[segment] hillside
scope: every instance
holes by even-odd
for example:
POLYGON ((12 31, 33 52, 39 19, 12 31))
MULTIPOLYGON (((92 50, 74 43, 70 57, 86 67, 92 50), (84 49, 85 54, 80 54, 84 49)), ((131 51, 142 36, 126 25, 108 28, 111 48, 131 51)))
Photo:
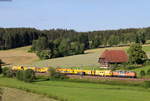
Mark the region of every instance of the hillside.
MULTIPOLYGON (((85 54, 71 56, 59 58, 52 59, 39 61, 32 63, 33 66, 38 66, 43 67, 47 66, 58 67, 75 67, 79 68, 80 67, 84 67, 88 68, 89 67, 98 67, 101 65, 98 63, 98 59, 100 55, 104 50, 109 49, 116 49, 127 50, 128 48, 128 46, 123 46, 125 47, 114 47, 104 48, 100 48, 87 50, 86 49, 85 54)), ((144 52, 145 51, 146 51, 149 58, 150 56, 149 57, 150 49, 150 44, 146 44, 148 45, 143 45, 144 52)))
MULTIPOLYGON (((26 46, 28 47, 24 47, 13 49, 0 51, 0 59, 2 59, 6 64, 13 65, 22 65, 33 66, 42 67, 46 66, 59 67, 99 67, 98 59, 100 55, 104 50, 109 49, 122 49, 127 50, 128 46, 120 47, 101 48, 86 50, 84 54, 77 55, 64 57, 51 59, 45 60, 39 60, 37 56, 33 53, 28 53, 30 46, 26 46)), ((149 58, 150 48, 150 44, 146 44, 148 45, 144 45, 143 48, 147 53, 147 54, 149 58)))
POLYGON ((23 64, 27 64, 32 63, 32 62, 37 60, 39 58, 33 53, 28 53, 28 51, 30 47, 31 46, 26 46, 28 47, 23 47, 14 49, 6 50, 1 50, 0 53, 0 60, 1 58, 3 62, 4 61, 6 64, 10 65, 23 64))
MULTIPOLYGON (((76 68, 83 67, 87 67, 85 68, 92 67, 99 67, 98 59, 100 55, 104 50, 109 49, 120 49, 127 50, 128 46, 121 47, 117 47, 99 48, 87 50, 86 49, 85 54, 83 54, 71 56, 64 57, 51 59, 45 60, 39 60, 37 56, 33 53, 28 53, 30 46, 26 46, 28 47, 24 47, 13 49, 8 50, 0 51, 0 59, 2 59, 6 64, 15 65, 23 65, 32 66, 43 67, 47 66, 58 67, 78 67, 76 68)), ((145 44, 147 45, 143 45, 143 48, 146 52, 149 58, 150 48, 150 44, 145 44)))
POLYGON ((47 66, 58 67, 78 67, 76 68, 81 67, 99 67, 98 59, 101 53, 106 49, 124 49, 128 47, 113 47, 111 48, 100 48, 88 50, 85 51, 85 54, 76 55, 72 56, 70 56, 59 58, 45 60, 39 61, 32 63, 33 66, 38 66, 43 67, 47 66))

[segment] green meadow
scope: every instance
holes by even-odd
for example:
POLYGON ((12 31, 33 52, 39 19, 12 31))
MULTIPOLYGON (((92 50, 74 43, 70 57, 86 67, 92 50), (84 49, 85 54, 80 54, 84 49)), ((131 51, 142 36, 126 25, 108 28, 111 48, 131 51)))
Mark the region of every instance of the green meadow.
POLYGON ((86 83, 77 82, 59 81, 44 81, 29 83, 22 82, 15 79, 0 77, 0 85, 14 88, 18 88, 23 90, 40 94, 45 95, 51 98, 62 101, 149 101, 150 97, 149 95, 150 93, 150 89, 146 89, 142 87, 117 85, 108 85, 104 84, 86 83))

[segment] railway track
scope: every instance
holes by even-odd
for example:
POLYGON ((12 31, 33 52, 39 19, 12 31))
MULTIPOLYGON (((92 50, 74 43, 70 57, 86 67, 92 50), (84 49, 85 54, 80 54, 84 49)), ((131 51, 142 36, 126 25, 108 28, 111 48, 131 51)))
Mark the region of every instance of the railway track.
POLYGON ((96 80, 123 80, 126 81, 124 80, 129 81, 150 81, 150 78, 130 78, 116 77, 107 77, 95 76, 91 76, 85 75, 87 76, 75 75, 67 75, 69 78, 74 79, 86 79, 86 80, 90 79, 93 80, 91 79, 96 80))
MULTIPOLYGON (((83 75, 85 76, 77 75, 68 75, 66 76, 72 79, 81 79, 90 80, 88 79, 93 80, 117 80, 130 81, 150 81, 150 78, 130 78, 116 77, 107 77, 95 76, 83 75)), ((46 73, 36 73, 36 75, 48 76, 50 74, 46 73)))

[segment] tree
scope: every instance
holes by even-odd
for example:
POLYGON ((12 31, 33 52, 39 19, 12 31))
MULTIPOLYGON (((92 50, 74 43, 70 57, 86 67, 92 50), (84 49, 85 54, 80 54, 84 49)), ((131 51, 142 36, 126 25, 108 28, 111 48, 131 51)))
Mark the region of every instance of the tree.
POLYGON ((70 53, 68 54, 74 55, 79 54, 83 54, 84 52, 84 44, 82 44, 78 42, 72 42, 71 45, 70 53))
POLYGON ((119 40, 118 36, 113 35, 111 36, 110 37, 108 41, 108 43, 110 46, 117 45, 119 44, 119 40))
POLYGON ((2 61, 0 58, 0 75, 2 72, 2 66, 1 66, 3 62, 2 61))
POLYGON ((48 49, 49 48, 48 43, 48 39, 47 41, 46 37, 41 37, 37 40, 34 40, 32 43, 32 49, 31 50, 35 51, 39 51, 48 49))
POLYGON ((39 58, 42 59, 50 59, 52 56, 52 51, 50 50, 42 50, 40 51, 39 51, 36 53, 39 58))
POLYGON ((145 33, 146 35, 146 30, 142 29, 140 29, 137 33, 137 34, 139 37, 139 39, 140 43, 145 44, 146 40, 145 33))
POLYGON ((89 44, 88 35, 85 33, 80 34, 77 38, 77 41, 80 43, 84 44, 84 49, 88 49, 89 48, 89 44))
POLYGON ((70 46, 69 42, 65 39, 63 39, 58 47, 58 49, 60 53, 61 56, 65 56, 69 55, 70 46))
POLYGON ((140 40, 139 35, 136 35, 135 39, 135 43, 140 43, 140 40))
POLYGON ((89 48, 98 48, 101 44, 100 38, 97 36, 95 36, 91 38, 89 42, 89 48))
POLYGON ((142 50, 142 46, 140 44, 136 43, 137 44, 132 44, 128 50, 129 58, 129 63, 134 64, 144 64, 145 61, 146 63, 147 57, 146 53, 142 50))

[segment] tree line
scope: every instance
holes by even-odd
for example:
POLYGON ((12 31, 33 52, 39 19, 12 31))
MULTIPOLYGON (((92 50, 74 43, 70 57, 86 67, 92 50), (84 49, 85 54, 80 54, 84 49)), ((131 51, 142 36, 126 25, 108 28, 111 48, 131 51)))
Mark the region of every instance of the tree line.
POLYGON ((89 48, 96 48, 102 46, 109 46, 120 45, 134 42, 141 43, 145 43, 147 39, 148 41, 150 38, 150 27, 146 28, 132 28, 128 29, 110 30, 99 31, 83 32, 77 32, 73 30, 58 29, 42 30, 38 30, 34 28, 0 28, 0 49, 9 49, 24 46, 31 45, 33 40, 37 39, 40 37, 46 37, 48 41, 59 39, 65 39, 73 41, 77 41, 83 43, 84 43, 86 49, 89 48))
POLYGON ((139 43, 144 44, 148 40, 150 40, 150 27, 146 27, 148 28, 132 28, 128 29, 110 30, 97 31, 83 32, 78 32, 74 30, 58 29, 43 30, 39 30, 34 28, 0 28, 0 49, 9 49, 23 46, 32 45, 32 51, 37 51, 35 52, 39 55, 37 56, 42 56, 48 53, 49 54, 43 57, 49 58, 50 56, 51 58, 63 56, 78 54, 80 54, 84 53, 84 50, 94 48, 102 47, 115 46, 126 45, 132 43, 139 43))

